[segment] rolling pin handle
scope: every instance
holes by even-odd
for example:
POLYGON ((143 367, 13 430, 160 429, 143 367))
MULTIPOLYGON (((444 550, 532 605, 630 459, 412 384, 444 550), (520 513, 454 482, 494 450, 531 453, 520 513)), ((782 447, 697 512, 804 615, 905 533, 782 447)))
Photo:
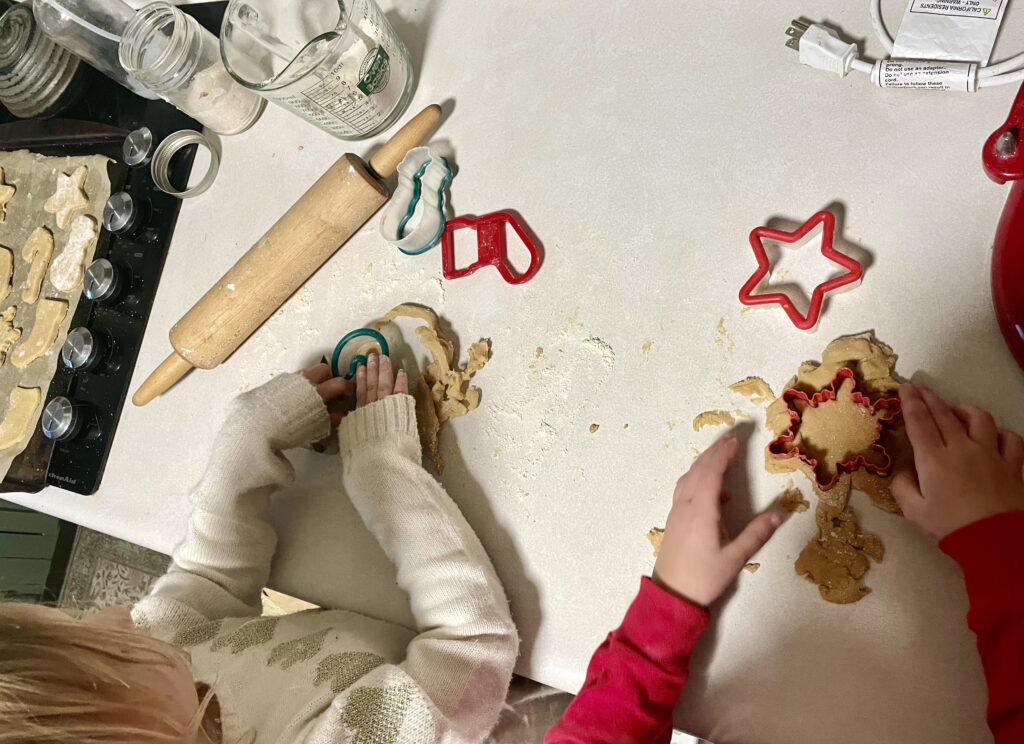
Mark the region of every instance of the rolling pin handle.
POLYGON ((374 153, 370 160, 369 165, 372 171, 384 180, 393 174, 409 150, 422 144, 438 126, 442 113, 441 106, 432 103, 409 121, 374 153))
POLYGON ((193 365, 187 360, 176 352, 172 352, 149 376, 138 389, 133 396, 132 401, 135 406, 144 406, 169 389, 193 369, 193 365))

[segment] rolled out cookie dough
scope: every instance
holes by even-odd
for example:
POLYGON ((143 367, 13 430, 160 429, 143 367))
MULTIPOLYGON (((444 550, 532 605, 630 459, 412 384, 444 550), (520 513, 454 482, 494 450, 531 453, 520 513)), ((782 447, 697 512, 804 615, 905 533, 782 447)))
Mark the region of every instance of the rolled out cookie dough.
POLYGON ((428 307, 407 303, 396 307, 372 325, 378 332, 383 326, 399 317, 413 318, 425 324, 416 328, 417 335, 433 359, 421 373, 416 393, 417 417, 422 446, 433 463, 438 474, 443 472, 445 464, 439 448, 439 432, 442 425, 451 418, 463 416, 480 406, 481 390, 470 385, 471 380, 490 358, 490 342, 483 339, 469 346, 467 363, 460 369, 454 360, 454 347, 451 341, 441 333, 437 314, 428 307))
POLYGON ((0 301, 6 300, 12 289, 12 284, 14 269, 14 253, 10 248, 0 245, 0 301))
POLYGON ((756 376, 749 376, 729 386, 729 390, 747 398, 756 405, 761 405, 772 402, 776 397, 768 383, 761 378, 756 376))
POLYGON ((89 203, 88 197, 84 189, 84 185, 88 174, 88 167, 80 166, 70 175, 61 172, 57 172, 57 183, 55 191, 44 204, 44 211, 55 215, 57 227, 65 231, 75 214, 87 208, 89 203))
POLYGON ((7 183, 5 179, 4 169, 0 166, 0 225, 6 221, 7 209, 7 205, 14 196, 16 192, 16 187, 7 183))
POLYGON ((20 338, 22 334, 22 329, 15 326, 13 322, 17 312, 17 306, 11 306, 0 313, 0 368, 6 362, 7 356, 11 348, 20 338))
POLYGON ((24 368, 37 359, 49 352, 55 343, 59 329, 68 309, 68 303, 62 300, 44 299, 36 307, 34 323, 29 334, 15 349, 12 355, 12 362, 16 368, 24 368))
POLYGON ((50 268, 50 281, 57 290, 63 292, 74 292, 83 283, 86 257, 97 240, 98 234, 95 220, 87 215, 79 215, 73 219, 64 249, 53 261, 50 268))
POLYGON ((829 602, 843 604, 856 602, 871 590, 859 583, 870 567, 868 557, 880 562, 884 556, 884 547, 877 536, 861 532, 856 516, 848 505, 841 509, 819 502, 816 518, 819 534, 804 547, 795 564, 795 571, 818 584, 820 595, 829 602))
POLYGON ((40 388, 31 388, 15 387, 10 394, 8 405, 3 418, 0 422, 0 450, 8 450, 22 443, 29 434, 36 417, 42 398, 42 392, 40 388))
POLYGON ((699 431, 708 426, 730 426, 734 425, 736 420, 732 412, 721 410, 710 410, 698 414, 693 420, 692 426, 694 431, 699 431))
POLYGON ((22 258, 31 263, 28 275, 22 290, 22 301, 26 304, 35 303, 39 297, 43 281, 53 253, 54 241, 52 233, 46 228, 39 227, 35 229, 28 237, 22 249, 22 258))

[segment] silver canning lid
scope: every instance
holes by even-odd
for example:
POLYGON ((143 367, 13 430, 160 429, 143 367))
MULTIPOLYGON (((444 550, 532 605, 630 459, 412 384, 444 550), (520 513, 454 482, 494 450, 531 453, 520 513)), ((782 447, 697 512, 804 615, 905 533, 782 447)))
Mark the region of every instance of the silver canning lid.
POLYGON ((124 162, 131 167, 145 165, 150 161, 153 154, 153 138, 152 131, 147 127, 142 127, 129 133, 123 144, 123 152, 124 162))
POLYGON ((154 153, 151 165, 151 174, 154 182, 161 191, 183 199, 203 194, 213 183, 219 170, 220 160, 218 151, 204 135, 194 130, 180 130, 170 135, 161 142, 154 153), (207 172, 200 182, 193 187, 182 190, 176 189, 171 182, 169 170, 172 158, 178 151, 192 144, 206 148, 209 153, 210 160, 207 172))
POLYGON ((76 423, 76 414, 72 403, 67 397, 59 396, 52 399, 43 410, 41 417, 41 426, 44 436, 52 440, 59 440, 68 437, 73 434, 76 423))

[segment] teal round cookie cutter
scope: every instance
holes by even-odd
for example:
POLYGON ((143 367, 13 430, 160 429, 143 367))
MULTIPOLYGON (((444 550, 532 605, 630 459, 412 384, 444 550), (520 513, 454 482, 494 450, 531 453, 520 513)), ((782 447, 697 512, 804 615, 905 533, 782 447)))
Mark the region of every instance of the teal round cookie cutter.
MULTIPOLYGON (((331 360, 331 370, 334 377, 341 376, 339 365, 341 354, 346 345, 357 338, 364 337, 370 338, 377 343, 383 356, 390 356, 389 344, 382 334, 375 330, 368 328, 360 328, 347 333, 338 343, 335 348, 331 360)), ((359 365, 366 365, 367 359, 366 355, 359 354, 351 360, 348 371, 344 376, 345 380, 353 378, 359 365)))

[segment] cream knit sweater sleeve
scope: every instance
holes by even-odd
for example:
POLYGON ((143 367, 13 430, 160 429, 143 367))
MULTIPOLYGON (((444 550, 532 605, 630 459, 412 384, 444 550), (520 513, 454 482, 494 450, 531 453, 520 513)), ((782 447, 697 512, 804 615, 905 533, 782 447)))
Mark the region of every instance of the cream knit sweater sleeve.
POLYGON ((481 742, 497 720, 518 652, 518 638, 503 588, 484 549, 460 511, 438 483, 422 468, 413 397, 406 395, 394 395, 358 410, 344 419, 339 431, 346 490, 363 520, 397 568, 397 583, 408 593, 418 634, 408 645, 406 659, 400 666, 432 702, 444 741, 481 742))
MULTIPOLYGON (((138 613, 156 610, 167 616, 167 606, 189 609, 208 620, 259 615, 261 610, 261 592, 267 581, 278 537, 269 520, 270 494, 293 481, 294 470, 281 451, 320 440, 331 432, 328 412, 314 386, 298 373, 278 376, 260 387, 235 398, 225 423, 215 441, 206 471, 191 495, 192 510, 185 538, 174 550, 172 567, 155 584, 147 598, 139 606, 138 613)), ((186 625, 195 619, 184 615, 171 624, 186 625)))

